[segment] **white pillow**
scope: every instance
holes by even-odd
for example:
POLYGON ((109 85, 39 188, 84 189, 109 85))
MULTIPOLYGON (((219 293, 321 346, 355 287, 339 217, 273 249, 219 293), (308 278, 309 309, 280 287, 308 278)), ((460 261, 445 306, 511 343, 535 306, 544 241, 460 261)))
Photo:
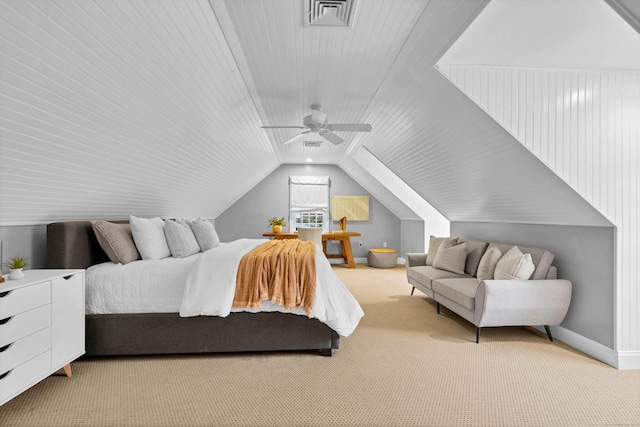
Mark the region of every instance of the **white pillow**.
POLYGON ((440 245, 435 256, 433 263, 434 268, 440 269, 460 274, 465 274, 465 268, 467 252, 467 244, 465 243, 459 244, 454 246, 450 241, 443 241, 440 245))
POLYGON ((139 252, 143 260, 160 259, 168 257, 171 255, 164 232, 164 222, 160 217, 152 218, 139 218, 134 216, 130 216, 130 225, 134 241, 139 252))
POLYGON ((480 280, 494 279, 494 272, 497 264, 502 257, 502 253, 499 248, 494 246, 487 250, 483 255, 478 266, 476 277, 480 280))
POLYGON ((523 254, 517 246, 515 246, 502 256, 502 257, 497 264, 494 273, 494 278, 499 280, 506 279, 508 280, 515 279, 527 280, 535 270, 535 266, 533 262, 530 254, 523 254))
POLYGON ((200 252, 200 247, 189 225, 183 221, 166 220, 164 230, 168 247, 169 247, 172 257, 182 258, 200 252))
POLYGON ((200 218, 192 221, 187 221, 197 241, 202 252, 220 246, 220 240, 214 226, 210 221, 200 218))

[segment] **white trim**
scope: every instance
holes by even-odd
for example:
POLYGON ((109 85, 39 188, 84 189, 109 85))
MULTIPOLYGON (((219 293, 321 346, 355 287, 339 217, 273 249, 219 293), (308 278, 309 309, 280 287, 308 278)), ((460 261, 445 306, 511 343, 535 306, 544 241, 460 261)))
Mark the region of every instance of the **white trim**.
MULTIPOLYGON (((623 370, 640 369, 640 352, 636 351, 618 352, 592 340, 560 326, 551 326, 552 336, 556 339, 588 355, 617 369, 623 370)), ((544 333, 543 327, 535 327, 538 329, 544 333)))
MULTIPOLYGON (((330 258, 329 260, 330 264, 344 264, 344 261, 340 258, 330 258)), ((366 257, 364 258, 354 258, 354 262, 357 264, 367 264, 368 262, 366 257)), ((407 261, 403 258, 399 257, 398 256, 397 263, 401 265, 405 265, 407 261)))
POLYGON ((618 354, 618 369, 623 370, 640 370, 640 351, 619 351, 618 354))

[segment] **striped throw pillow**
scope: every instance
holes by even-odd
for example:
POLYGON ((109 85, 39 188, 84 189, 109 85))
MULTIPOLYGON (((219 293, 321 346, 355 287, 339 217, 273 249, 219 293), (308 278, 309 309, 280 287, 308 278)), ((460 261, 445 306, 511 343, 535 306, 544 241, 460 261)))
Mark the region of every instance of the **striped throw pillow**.
POLYGON ((450 241, 444 241, 439 247, 434 259, 433 266, 435 268, 452 272, 459 274, 465 274, 465 268, 467 253, 467 244, 465 243, 459 244, 454 246, 450 241))

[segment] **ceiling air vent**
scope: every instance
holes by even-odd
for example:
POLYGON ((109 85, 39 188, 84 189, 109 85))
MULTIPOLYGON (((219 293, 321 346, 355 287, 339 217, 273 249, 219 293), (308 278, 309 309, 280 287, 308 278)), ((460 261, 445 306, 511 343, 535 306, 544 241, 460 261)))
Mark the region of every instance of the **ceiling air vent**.
POLYGON ((354 0, 308 0, 307 5, 307 9, 305 12, 305 26, 336 27, 345 27, 349 26, 353 9, 354 0))
POLYGON ((322 141, 304 141, 304 146, 307 147, 320 147, 322 143, 322 141))

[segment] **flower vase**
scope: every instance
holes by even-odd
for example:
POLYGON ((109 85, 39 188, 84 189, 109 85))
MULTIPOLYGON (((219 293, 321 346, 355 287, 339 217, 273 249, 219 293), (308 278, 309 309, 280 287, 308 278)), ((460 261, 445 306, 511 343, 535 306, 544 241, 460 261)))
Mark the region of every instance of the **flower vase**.
POLYGON ((282 226, 280 225, 273 225, 272 228, 273 232, 277 234, 282 232, 282 226))
POLYGON ((20 269, 10 269, 10 272, 8 276, 8 279, 12 280, 17 279, 21 279, 25 277, 25 275, 22 268, 18 268, 20 269))

